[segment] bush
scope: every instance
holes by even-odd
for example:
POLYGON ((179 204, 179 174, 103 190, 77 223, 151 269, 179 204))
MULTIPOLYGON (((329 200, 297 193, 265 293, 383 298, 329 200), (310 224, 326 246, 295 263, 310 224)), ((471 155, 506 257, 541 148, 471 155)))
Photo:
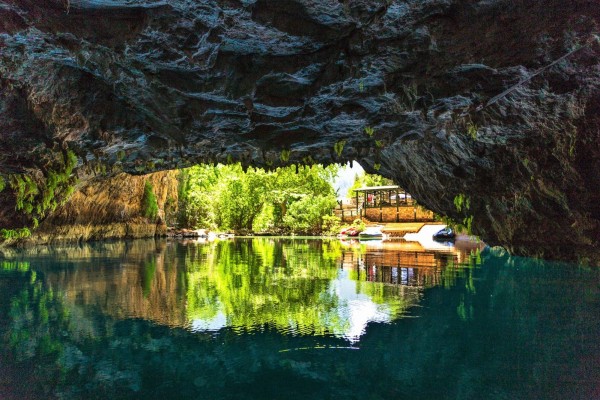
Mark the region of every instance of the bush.
POLYGON ((334 215, 326 215, 321 219, 323 220, 322 227, 322 234, 329 236, 334 236, 340 233, 342 224, 342 220, 338 217, 334 215))
POLYGON ((156 221, 158 214, 158 205, 156 197, 153 191, 153 187, 150 182, 146 181, 145 184, 144 191, 142 199, 142 215, 149 219, 152 222, 156 221))
POLYGON ((27 238, 27 237, 31 236, 31 231, 26 226, 25 228, 11 229, 0 229, 0 239, 6 240, 17 239, 27 238))
POLYGON ((363 220, 359 218, 358 218, 354 220, 351 226, 351 227, 355 228, 358 232, 361 232, 365 230, 365 224, 363 220))
POLYGON ((270 203, 265 203, 261 211, 255 218, 253 222, 252 229, 255 232, 270 232, 274 231, 275 223, 275 219, 274 215, 275 211, 275 207, 270 203))
POLYGON ((291 204, 283 220, 284 225, 294 233, 318 234, 321 230, 323 222, 323 216, 328 215, 335 206, 336 200, 334 196, 306 196, 299 200, 291 204))

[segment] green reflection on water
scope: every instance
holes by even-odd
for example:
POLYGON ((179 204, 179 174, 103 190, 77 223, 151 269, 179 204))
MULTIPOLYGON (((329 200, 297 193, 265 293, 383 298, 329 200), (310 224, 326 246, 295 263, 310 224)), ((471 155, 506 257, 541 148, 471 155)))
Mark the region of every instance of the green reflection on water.
POLYGON ((33 374, 42 398, 86 399, 90 398, 327 399, 403 398, 418 399, 589 399, 597 397, 600 372, 595 367, 600 356, 600 271, 518 258, 495 258, 475 251, 434 251, 398 245, 344 247, 338 241, 254 239, 207 243, 133 242, 67 249, 47 249, 47 254, 22 254, 20 259, 3 262, 0 275, 0 340, 15 366, 33 374))
POLYGON ((0 262, 0 271, 5 272, 10 272, 14 271, 25 272, 29 271, 30 267, 30 266, 29 262, 25 261, 24 262, 14 261, 8 261, 4 260, 0 262))
POLYGON ((353 327, 351 320, 358 313, 367 320, 372 317, 369 313, 385 314, 386 320, 393 320, 403 313, 408 306, 416 301, 416 291, 401 291, 397 285, 387 285, 376 282, 358 282, 350 289, 347 284, 356 278, 356 273, 346 278, 340 269, 343 251, 339 241, 255 239, 246 241, 220 242, 208 245, 192 256, 186 254, 187 290, 187 316, 195 328, 213 329, 227 326, 249 330, 268 324, 284 332, 298 333, 347 335, 353 327), (362 310, 350 308, 353 302, 362 306, 362 310))
POLYGON ((291 241, 285 242, 264 239, 244 242, 221 242, 213 245, 209 256, 205 258, 186 258, 186 266, 188 281, 188 318, 192 320, 209 321, 219 314, 226 315, 226 325, 250 329, 269 323, 284 331, 299 326, 312 329, 322 334, 331 326, 342 332, 343 324, 335 314, 338 304, 338 298, 328 290, 329 282, 337 276, 336 259, 327 256, 314 245, 329 247, 321 242, 311 241, 291 241))

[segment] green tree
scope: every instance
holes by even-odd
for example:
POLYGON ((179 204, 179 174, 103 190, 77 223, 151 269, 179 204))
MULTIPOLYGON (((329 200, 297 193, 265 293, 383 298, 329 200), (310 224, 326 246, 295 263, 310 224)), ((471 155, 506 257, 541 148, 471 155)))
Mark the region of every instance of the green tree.
MULTIPOLYGON (((319 165, 312 166, 302 166, 279 168, 276 170, 270 193, 270 201, 274 207, 274 220, 273 222, 276 227, 290 229, 293 233, 302 225, 290 223, 290 218, 285 221, 286 216, 289 208, 292 204, 303 199, 308 195, 312 198, 304 200, 304 206, 308 205, 311 201, 319 202, 318 196, 335 196, 332 183, 339 169, 339 166, 333 165, 326 167, 319 165)), ((332 207, 320 216, 330 214, 332 207)))
POLYGON ((227 229, 233 229, 238 230, 247 227, 250 219, 249 211, 250 207, 250 199, 245 196, 244 183, 239 179, 235 179, 228 181, 217 205, 217 222, 220 227, 227 229))
POLYGON ((306 166, 292 166, 281 168, 268 172, 262 169, 250 168, 246 171, 238 164, 233 165, 197 166, 182 171, 180 183, 179 225, 187 227, 204 227, 230 230, 289 231, 293 232, 310 230, 316 232, 320 230, 320 218, 330 213, 333 207, 326 209, 321 198, 333 196, 334 192, 331 182, 337 173, 338 166, 324 167, 320 165, 306 166), (303 218, 302 223, 292 223, 290 217, 284 220, 289 208, 295 203, 302 200, 294 209, 294 218, 298 216, 303 218), (309 224, 302 213, 304 209, 313 212, 323 212, 317 217, 312 216, 309 224))
POLYGON ((207 165, 200 165, 181 170, 179 193, 179 211, 177 220, 179 225, 183 227, 194 227, 216 228, 215 221, 215 209, 216 197, 213 190, 219 181, 219 172, 216 167, 207 165))
POLYGON ((285 226, 295 233, 314 234, 320 233, 323 223, 323 216, 330 214, 336 203, 336 197, 330 194, 326 196, 304 196, 299 200, 292 203, 283 219, 285 226))
POLYGON ((340 233, 343 223, 340 217, 333 215, 324 215, 322 218, 322 233, 325 235, 334 236, 340 233))

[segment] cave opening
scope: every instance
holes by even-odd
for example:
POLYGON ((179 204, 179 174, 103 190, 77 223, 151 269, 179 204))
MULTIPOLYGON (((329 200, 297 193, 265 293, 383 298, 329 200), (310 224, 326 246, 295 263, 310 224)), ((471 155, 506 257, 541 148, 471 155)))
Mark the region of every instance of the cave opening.
MULTIPOLYGON (((344 225, 426 221, 432 222, 437 219, 432 212, 415 203, 411 195, 392 180, 377 174, 367 173, 358 162, 353 161, 346 164, 312 165, 292 164, 265 168, 222 163, 198 164, 190 167, 138 175, 133 175, 122 172, 111 174, 104 168, 96 168, 92 177, 84 177, 83 182, 73 181, 75 187, 65 200, 53 206, 52 213, 36 222, 32 228, 33 242, 43 243, 61 240, 88 240, 112 238, 130 238, 169 235, 194 235, 201 231, 213 231, 239 234, 280 235, 337 235, 344 225)), ((31 200, 33 207, 38 197, 33 196, 31 200)))

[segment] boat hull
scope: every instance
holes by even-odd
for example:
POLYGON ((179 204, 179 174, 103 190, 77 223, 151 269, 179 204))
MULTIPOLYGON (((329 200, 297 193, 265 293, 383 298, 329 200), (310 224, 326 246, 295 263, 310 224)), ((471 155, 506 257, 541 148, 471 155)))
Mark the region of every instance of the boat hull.
POLYGON ((382 240, 383 238, 383 234, 376 235, 366 234, 359 234, 359 236, 358 236, 360 240, 382 240))

